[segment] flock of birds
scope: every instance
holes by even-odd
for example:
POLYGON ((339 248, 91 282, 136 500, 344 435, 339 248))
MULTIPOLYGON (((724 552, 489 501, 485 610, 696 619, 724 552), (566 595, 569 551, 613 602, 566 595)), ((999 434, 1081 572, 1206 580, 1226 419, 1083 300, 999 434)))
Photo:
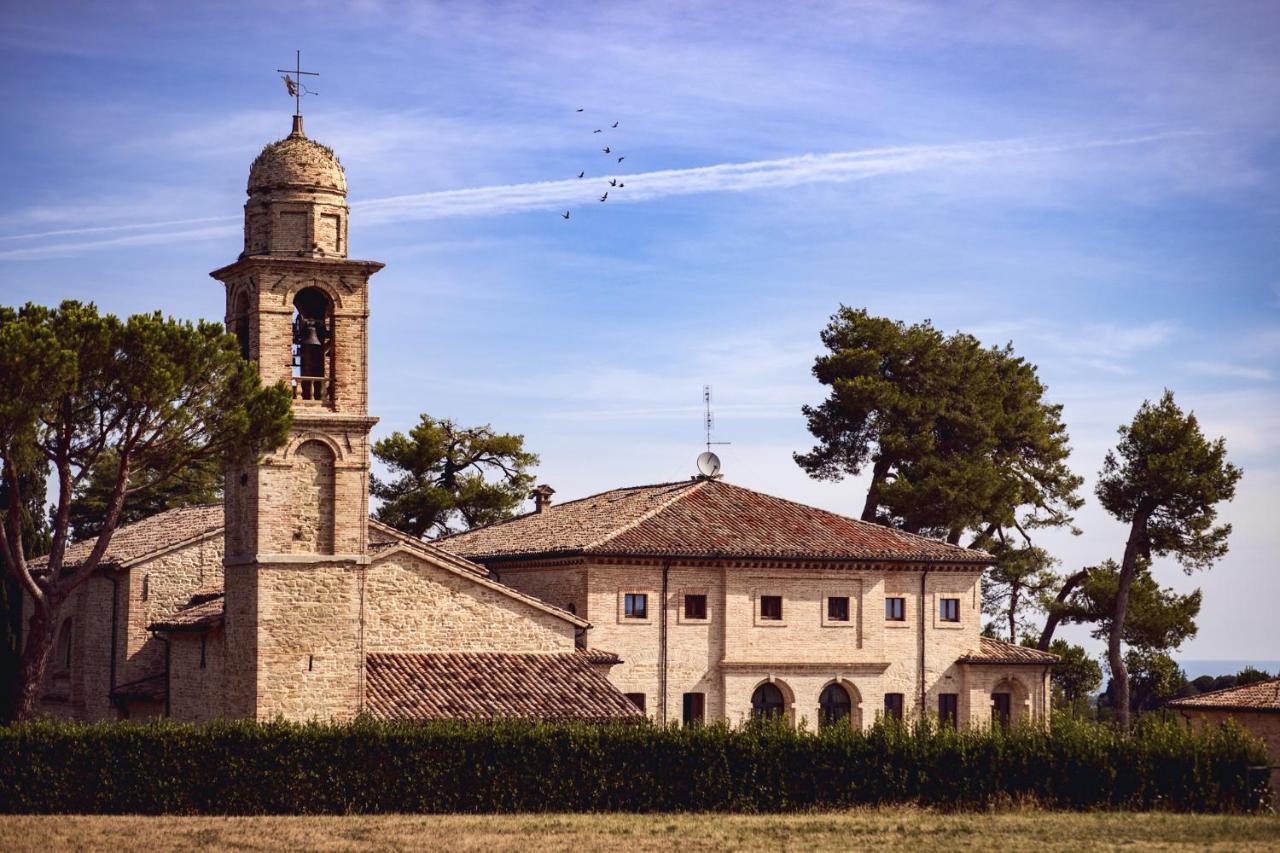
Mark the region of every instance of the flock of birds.
MULTIPOLYGON (((608 182, 608 187, 597 201, 603 203, 607 201, 611 190, 624 188, 626 184, 617 178, 611 178, 608 182)), ((598 128, 592 131, 593 135, 605 133, 606 129, 611 130, 619 128, 620 121, 615 121, 607 128, 598 128)), ((612 145, 606 144, 601 150, 604 156, 611 157, 617 154, 612 145)), ((567 210, 560 216, 565 220, 569 220, 571 216, 571 210, 567 210)), ((582 169, 577 175, 578 180, 586 177, 587 169, 582 169)), ((624 155, 617 155, 615 164, 620 164, 626 159, 624 155)), ((576 113, 583 113, 586 108, 577 108, 576 113)))

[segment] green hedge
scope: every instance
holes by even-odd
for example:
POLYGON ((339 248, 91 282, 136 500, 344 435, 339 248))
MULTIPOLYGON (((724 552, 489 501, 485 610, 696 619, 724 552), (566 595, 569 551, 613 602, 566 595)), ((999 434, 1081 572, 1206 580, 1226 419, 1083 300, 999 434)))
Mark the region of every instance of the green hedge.
POLYGON ((833 730, 814 733, 774 726, 678 728, 504 723, 389 725, 361 722, 345 725, 227 722, 204 725, 106 723, 90 725, 47 722, 0 728, 0 812, 206 814, 702 810, 764 812, 900 803, 950 808, 983 808, 1006 803, 1030 803, 1047 807, 1247 811, 1266 801, 1265 779, 1247 768, 1266 763, 1261 744, 1233 726, 1194 735, 1173 723, 1146 719, 1133 735, 1063 718, 1050 729, 956 732, 921 726, 879 725, 865 733, 833 730))

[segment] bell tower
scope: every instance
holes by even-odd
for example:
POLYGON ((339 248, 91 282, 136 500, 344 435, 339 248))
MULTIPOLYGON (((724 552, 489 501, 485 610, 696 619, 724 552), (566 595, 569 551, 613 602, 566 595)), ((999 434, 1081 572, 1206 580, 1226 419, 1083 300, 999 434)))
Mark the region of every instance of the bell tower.
POLYGON ((227 469, 225 483, 225 564, 228 715, 268 718, 350 717, 360 703, 359 578, 368 560, 369 432, 377 420, 368 416, 367 369, 368 283, 383 264, 347 258, 347 189, 344 171, 333 150, 305 136, 301 115, 294 115, 291 134, 265 147, 250 167, 245 208, 244 248, 237 261, 210 274, 225 286, 227 328, 239 338, 242 354, 256 363, 264 384, 285 383, 293 390, 293 425, 286 445, 255 463, 227 469))

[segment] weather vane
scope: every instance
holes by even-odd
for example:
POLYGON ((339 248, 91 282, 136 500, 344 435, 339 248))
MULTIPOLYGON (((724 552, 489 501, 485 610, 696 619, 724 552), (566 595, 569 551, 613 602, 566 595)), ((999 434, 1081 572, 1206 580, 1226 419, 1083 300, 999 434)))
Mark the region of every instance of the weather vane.
POLYGON ((315 76, 320 76, 318 72, 302 71, 300 60, 300 50, 296 50, 295 69, 277 69, 277 72, 283 74, 283 78, 290 96, 295 97, 295 115, 301 116, 300 101, 302 94, 319 94, 306 88, 301 81, 302 75, 315 76))

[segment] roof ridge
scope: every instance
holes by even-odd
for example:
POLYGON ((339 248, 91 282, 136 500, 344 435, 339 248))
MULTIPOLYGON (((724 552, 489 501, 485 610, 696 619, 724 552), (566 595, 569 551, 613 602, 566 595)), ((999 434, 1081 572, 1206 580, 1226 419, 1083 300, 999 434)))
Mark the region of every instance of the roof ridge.
POLYGON ((722 487, 736 489, 764 496, 802 509, 809 512, 815 512, 834 517, 862 526, 867 526, 912 539, 971 553, 989 554, 984 551, 950 543, 944 540, 907 531, 898 528, 867 521, 820 507, 812 506, 787 498, 721 480, 708 480, 722 487))
POLYGON ((612 530, 599 539, 587 543, 581 547, 583 551, 598 547, 634 528, 654 517, 668 508, 675 503, 700 490, 710 480, 702 479, 666 484, 657 484, 647 487, 633 487, 637 488, 654 488, 662 486, 687 484, 689 488, 676 491, 668 500, 664 501, 656 507, 625 524, 612 530))

